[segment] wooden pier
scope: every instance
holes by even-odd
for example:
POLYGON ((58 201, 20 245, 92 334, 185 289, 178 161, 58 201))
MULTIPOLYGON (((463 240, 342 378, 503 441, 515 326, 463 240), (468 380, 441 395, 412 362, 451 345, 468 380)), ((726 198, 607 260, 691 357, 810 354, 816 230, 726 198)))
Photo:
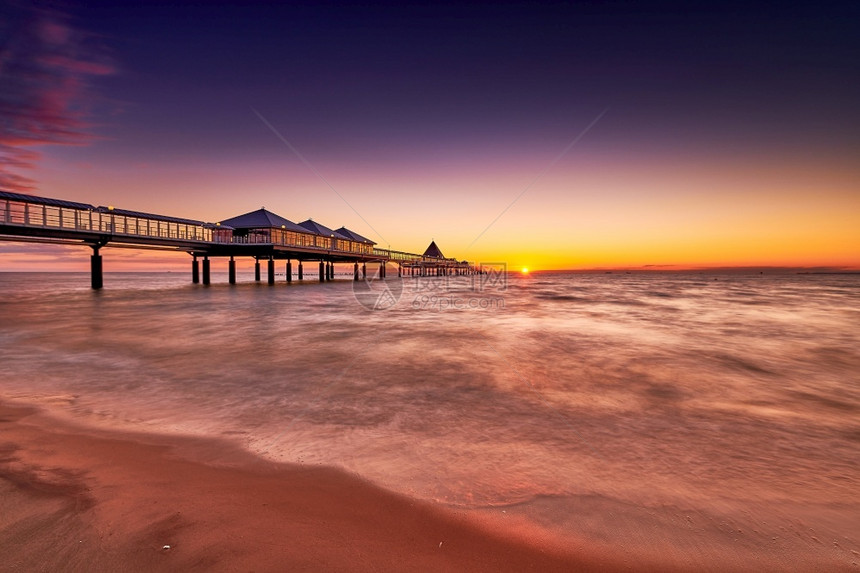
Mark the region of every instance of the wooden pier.
POLYGON ((208 285, 211 279, 211 258, 228 258, 228 277, 231 284, 236 284, 236 257, 246 257, 255 259, 255 281, 261 281, 261 262, 265 261, 268 284, 275 284, 275 261, 285 261, 286 283, 293 281, 293 260, 296 264, 297 280, 305 280, 305 263, 318 263, 319 282, 334 280, 334 264, 353 264, 353 280, 367 277, 367 263, 379 265, 378 278, 385 279, 388 265, 396 265, 398 276, 432 276, 470 274, 478 271, 468 262, 444 257, 433 241, 423 254, 377 248, 374 242, 344 227, 333 230, 310 219, 298 224, 269 211, 262 209, 213 223, 48 198, 0 191, 0 240, 24 242, 83 245, 91 248, 91 284, 94 289, 103 288, 103 264, 101 250, 103 246, 187 252, 192 258, 192 282, 208 285))

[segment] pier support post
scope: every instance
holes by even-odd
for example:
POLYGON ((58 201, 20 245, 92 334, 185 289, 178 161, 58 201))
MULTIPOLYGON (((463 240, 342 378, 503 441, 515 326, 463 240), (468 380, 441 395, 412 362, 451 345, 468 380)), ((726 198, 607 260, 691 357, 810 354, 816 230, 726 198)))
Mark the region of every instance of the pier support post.
POLYGON ((359 275, 358 264, 356 261, 354 264, 354 281, 358 281, 359 279, 359 275))
POLYGON ((203 285, 210 285, 210 262, 208 256, 204 256, 204 259, 202 265, 202 281, 203 285))
POLYGON ((269 285, 275 285, 275 265, 273 257, 269 257, 268 262, 268 271, 267 275, 269 285))
POLYGON ((386 271, 384 262, 381 262, 380 265, 379 272, 379 276, 381 279, 385 279, 385 275, 386 271))
POLYGON ((366 281, 366 272, 367 274, 366 267, 366 263, 363 263, 362 266, 362 279, 365 279, 366 281))
POLYGON ((334 263, 329 261, 328 266, 328 275, 327 279, 330 281, 334 280, 334 263))
POLYGON ((233 256, 231 256, 228 264, 229 278, 229 284, 236 285, 236 264, 233 256))
POLYGON ((255 259, 255 281, 260 283, 261 279, 261 271, 259 259, 255 259))
POLYGON ((402 266, 398 264, 398 278, 402 277, 402 266))
POLYGON ((199 263, 195 254, 192 262, 192 284, 199 284, 200 280, 199 271, 199 263))
POLYGON ((300 259, 298 262, 298 280, 301 281, 303 280, 303 269, 302 262, 300 259))
POLYGON ((291 283, 292 279, 292 265, 290 260, 288 260, 286 264, 286 281, 287 283, 291 283))
POLYGON ((325 267, 325 263, 322 261, 320 261, 319 266, 319 280, 321 283, 325 281, 325 274, 326 270, 325 267))
POLYGON ((91 256, 91 288, 97 290, 103 288, 103 276, 102 257, 99 253, 100 246, 93 246, 93 253, 91 256))

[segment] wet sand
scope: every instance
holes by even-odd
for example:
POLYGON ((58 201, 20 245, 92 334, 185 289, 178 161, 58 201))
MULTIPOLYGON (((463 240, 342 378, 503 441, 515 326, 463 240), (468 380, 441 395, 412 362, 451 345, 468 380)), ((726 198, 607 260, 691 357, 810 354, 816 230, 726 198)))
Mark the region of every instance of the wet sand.
POLYGON ((179 571, 369 570, 500 571, 607 571, 628 569, 621 563, 613 563, 605 556, 581 547, 567 553, 513 529, 495 532, 468 516, 390 493, 343 472, 327 468, 273 464, 260 460, 230 444, 212 440, 107 433, 68 425, 27 406, 0 402, 0 570, 55 571, 179 571))

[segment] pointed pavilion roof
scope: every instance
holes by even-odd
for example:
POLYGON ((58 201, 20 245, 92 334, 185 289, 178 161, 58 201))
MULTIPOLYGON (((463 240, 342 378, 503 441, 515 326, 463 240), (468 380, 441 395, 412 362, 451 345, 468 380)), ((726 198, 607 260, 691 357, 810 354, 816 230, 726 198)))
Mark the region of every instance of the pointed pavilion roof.
POLYGON ((340 228, 335 230, 335 232, 348 238, 353 241, 358 242, 369 244, 376 244, 375 242, 352 231, 343 226, 340 228))
POLYGON ((221 225, 231 227, 235 229, 279 228, 284 228, 291 231, 297 232, 308 233, 307 229, 263 208, 261 209, 221 221, 221 225))
POLYGON ((319 235, 328 237, 335 235, 339 238, 350 240, 350 238, 310 219, 297 224, 301 227, 304 228, 305 232, 310 232, 319 235))
POLYGON ((436 244, 435 241, 431 241, 430 245, 427 248, 423 254, 424 257, 437 258, 442 259, 446 258, 444 256, 436 244))

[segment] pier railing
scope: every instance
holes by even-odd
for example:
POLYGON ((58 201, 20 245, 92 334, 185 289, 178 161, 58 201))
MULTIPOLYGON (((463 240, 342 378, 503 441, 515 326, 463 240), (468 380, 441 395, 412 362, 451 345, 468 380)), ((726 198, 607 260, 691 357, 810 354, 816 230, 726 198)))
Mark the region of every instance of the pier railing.
POLYGON ((313 250, 323 252, 335 252, 356 255, 375 255, 374 249, 371 244, 317 235, 309 233, 299 233, 291 231, 282 231, 276 228, 252 231, 244 235, 236 235, 231 228, 217 225, 213 237, 213 242, 219 244, 266 245, 293 247, 303 250, 313 250))
POLYGON ((97 207, 86 204, 39 198, 4 192, 0 192, 0 207, 2 214, 0 221, 3 225, 79 232, 83 234, 103 234, 173 240, 212 242, 212 225, 198 221, 159 216, 114 209, 110 207, 97 207))
POLYGON ((421 260, 421 255, 387 249, 375 248, 373 250, 373 254, 381 258, 385 258, 393 262, 401 262, 421 260))
POLYGON ((384 249, 374 248, 373 254, 390 261, 408 265, 422 266, 420 265, 453 267, 467 265, 468 263, 459 261, 454 258, 443 258, 429 257, 413 253, 384 249))

